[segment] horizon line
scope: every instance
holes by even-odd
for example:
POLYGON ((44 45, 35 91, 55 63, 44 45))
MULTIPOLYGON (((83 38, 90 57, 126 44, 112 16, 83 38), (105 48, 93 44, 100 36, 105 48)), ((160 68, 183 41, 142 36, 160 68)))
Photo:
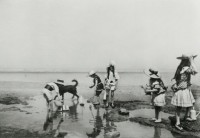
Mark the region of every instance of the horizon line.
MULTIPOLYGON (((0 73, 89 73, 86 71, 0 71, 0 73)), ((117 71, 120 73, 143 73, 143 71, 117 71)), ((97 71, 97 73, 104 73, 107 71, 97 71)), ((174 72, 172 71, 160 71, 163 72, 174 72)))

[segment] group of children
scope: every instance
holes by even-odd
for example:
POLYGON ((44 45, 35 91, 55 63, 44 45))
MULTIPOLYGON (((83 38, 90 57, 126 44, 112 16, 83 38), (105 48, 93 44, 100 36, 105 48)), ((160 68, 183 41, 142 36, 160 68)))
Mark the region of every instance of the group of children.
MULTIPOLYGON (((197 70, 195 65, 194 62, 194 58, 198 55, 183 55, 179 57, 176 58, 182 60, 177 68, 177 69, 173 78, 174 83, 171 88, 173 90, 174 94, 171 100, 171 102, 175 107, 176 105, 176 122, 175 127, 179 130, 183 130, 183 129, 180 122, 180 111, 182 107, 186 107, 185 120, 192 121, 194 120, 190 117, 190 109, 194 106, 195 100, 192 94, 191 89, 191 75, 193 75, 197 74, 197 70)), ((114 61, 110 61, 109 66, 108 65, 106 73, 105 80, 103 83, 100 78, 95 71, 90 71, 89 73, 89 77, 93 78, 93 85, 89 87, 92 88, 96 86, 95 93, 92 103, 95 105, 99 105, 100 103, 100 97, 99 97, 103 90, 105 90, 104 98, 105 102, 105 106, 108 107, 110 106, 114 108, 114 93, 118 84, 119 76, 115 66, 116 66, 114 61)), ((144 72, 149 76, 149 84, 146 86, 142 86, 143 90, 144 88, 145 93, 151 95, 151 100, 152 104, 155 108, 155 118, 151 119, 157 123, 158 123, 162 121, 160 116, 160 112, 162 108, 166 103, 165 102, 165 93, 167 89, 162 80, 159 71, 151 68, 144 72)), ((51 99, 52 100, 58 99, 56 103, 59 107, 62 103, 59 99, 62 99, 56 95, 59 95, 59 89, 57 85, 59 85, 59 79, 58 82, 52 84, 48 84, 46 85, 44 90, 43 91, 45 98, 47 101, 47 103, 51 103, 51 99), (55 96, 49 95, 51 91, 51 89, 55 89, 56 93, 55 96)))
MULTIPOLYGON (((174 83, 171 88, 173 90, 174 94, 171 100, 171 104, 172 104, 177 107, 176 108, 176 121, 175 128, 179 130, 183 130, 183 129, 180 122, 180 111, 182 107, 186 107, 186 111, 184 119, 188 121, 194 121, 190 116, 190 111, 192 106, 193 108, 195 101, 195 100, 191 91, 191 75, 193 75, 197 74, 197 70, 195 65, 194 62, 194 58, 198 55, 184 55, 184 54, 180 57, 176 58, 181 60, 181 61, 175 73, 175 75, 172 80, 174 81, 174 83)), ((146 73, 149 77, 149 83, 150 84, 145 87, 143 86, 141 87, 145 90, 146 94, 150 94, 151 96, 152 105, 155 107, 155 118, 151 118, 157 123, 162 122, 161 118, 159 114, 161 110, 161 109, 165 104, 165 92, 167 88, 164 84, 158 71, 158 70, 153 69, 149 69, 146 73)))

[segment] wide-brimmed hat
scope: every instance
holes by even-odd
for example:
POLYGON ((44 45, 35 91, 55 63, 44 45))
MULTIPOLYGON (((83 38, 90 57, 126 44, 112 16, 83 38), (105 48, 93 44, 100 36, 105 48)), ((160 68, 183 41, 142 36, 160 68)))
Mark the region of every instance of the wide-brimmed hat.
POLYGON ((88 74, 88 76, 91 76, 95 74, 96 72, 93 70, 91 70, 88 74))
POLYGON ((189 66, 184 66, 181 71, 180 74, 181 74, 188 70, 189 68, 189 66))
POLYGON ((57 82, 56 83, 64 85, 64 80, 57 79, 57 82))
POLYGON ((197 57, 197 55, 189 54, 182 54, 182 56, 176 58, 178 59, 182 59, 180 60, 185 59, 189 59, 189 57, 193 57, 193 58, 197 57))
POLYGON ((161 78, 160 73, 159 74, 158 70, 150 68, 145 70, 144 71, 144 72, 148 77, 157 79, 161 78))

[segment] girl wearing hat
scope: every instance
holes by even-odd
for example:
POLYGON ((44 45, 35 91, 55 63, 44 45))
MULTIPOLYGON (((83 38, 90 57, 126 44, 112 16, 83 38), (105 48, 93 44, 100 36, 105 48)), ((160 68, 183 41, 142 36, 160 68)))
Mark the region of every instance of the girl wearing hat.
POLYGON ((195 102, 195 100, 191 91, 191 87, 190 89, 191 83, 191 75, 195 75, 197 72, 197 70, 194 63, 194 58, 197 56, 193 56, 183 55, 182 56, 177 58, 178 59, 182 60, 177 68, 177 69, 173 79, 175 80, 175 84, 173 85, 172 86, 172 90, 174 91, 174 95, 172 98, 171 103, 176 106, 176 122, 175 127, 179 130, 183 130, 183 129, 180 124, 180 111, 182 107, 184 107, 186 108, 185 119, 189 121, 193 120, 189 117, 189 112, 191 108, 195 102))
POLYGON ((89 77, 93 78, 93 85, 88 88, 93 88, 95 85, 96 87, 95 93, 96 101, 95 100, 93 104, 97 104, 95 105, 100 104, 100 97, 99 97, 101 93, 104 89, 104 86, 100 78, 96 73, 96 72, 92 70, 91 72, 90 70, 89 77))
POLYGON ((155 118, 152 118, 153 121, 155 121, 155 123, 158 123, 162 121, 160 116, 159 114, 162 108, 165 104, 165 92, 167 89, 164 84, 160 77, 160 74, 159 76, 158 71, 151 69, 149 69, 149 73, 147 74, 150 78, 149 81, 149 85, 147 85, 147 87, 142 86, 142 87, 145 91, 146 94, 150 94, 151 96, 151 100, 153 107, 154 105, 155 111, 155 118))
POLYGON ((59 88, 57 84, 53 82, 49 82, 51 83, 47 83, 43 89, 42 92, 45 99, 47 103, 48 110, 52 110, 56 111, 57 109, 57 108, 55 109, 53 108, 55 104, 56 106, 57 107, 62 105, 62 101, 59 93, 59 88))
MULTIPOLYGON (((105 80, 106 80, 105 86, 107 86, 109 87, 106 87, 106 91, 107 97, 110 97, 109 100, 111 101, 109 101, 112 107, 114 107, 114 93, 116 89, 118 82, 119 78, 120 78, 117 71, 116 72, 115 63, 116 62, 112 61, 108 64, 110 65, 107 67, 107 72, 105 80), (112 96, 109 96, 110 95, 112 96)), ((108 102, 106 106, 110 106, 108 104, 108 102)), ((109 98, 105 98, 107 99, 109 98)))

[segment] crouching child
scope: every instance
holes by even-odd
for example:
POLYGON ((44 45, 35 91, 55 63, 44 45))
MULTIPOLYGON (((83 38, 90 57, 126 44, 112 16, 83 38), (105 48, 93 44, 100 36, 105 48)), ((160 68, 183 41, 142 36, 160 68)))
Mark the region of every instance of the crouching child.
POLYGON ((47 109, 51 111, 57 111, 61 106, 62 108, 63 102, 59 94, 59 89, 57 85, 55 84, 57 83, 51 82, 49 83, 47 83, 43 89, 42 91, 43 95, 44 99, 45 98, 47 106, 47 109))

